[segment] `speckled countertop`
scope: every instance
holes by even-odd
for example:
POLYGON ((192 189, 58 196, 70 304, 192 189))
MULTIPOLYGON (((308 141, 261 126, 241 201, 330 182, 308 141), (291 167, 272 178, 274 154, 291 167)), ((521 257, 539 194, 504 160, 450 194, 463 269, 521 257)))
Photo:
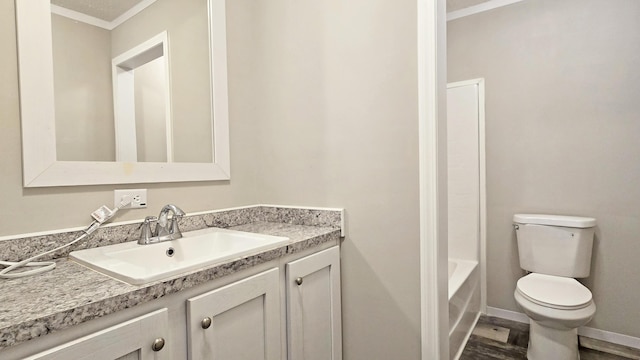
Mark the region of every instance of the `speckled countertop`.
MULTIPOLYGON (((332 241, 337 241, 341 235, 341 212, 330 214, 330 220, 316 221, 327 214, 311 214, 311 219, 302 220, 290 208, 282 211, 292 216, 283 216, 271 207, 266 208, 278 216, 263 216, 265 207, 254 207, 245 221, 237 221, 234 226, 208 225, 202 227, 213 226, 230 228, 236 230, 288 237, 291 241, 286 245, 210 267, 200 269, 164 280, 138 286, 125 283, 87 268, 63 257, 56 259, 57 267, 52 271, 26 278, 0 281, 0 352, 4 348, 140 304, 219 278, 250 267, 332 241)), ((198 217, 206 217, 212 214, 202 214, 186 219, 187 223, 198 217)), ((213 217, 228 216, 227 212, 217 211, 213 217)), ((308 216, 311 210, 302 209, 308 216)), ((189 230, 195 230, 186 224, 189 230)))

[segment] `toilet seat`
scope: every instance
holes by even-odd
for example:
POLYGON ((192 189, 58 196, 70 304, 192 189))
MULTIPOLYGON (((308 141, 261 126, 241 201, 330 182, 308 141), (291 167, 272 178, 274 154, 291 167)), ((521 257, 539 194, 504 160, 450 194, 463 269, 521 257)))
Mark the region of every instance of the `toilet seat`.
POLYGON ((592 302, 592 294, 586 287, 573 278, 569 278, 535 273, 532 273, 519 279, 516 287, 516 291, 525 298, 530 301, 541 306, 557 309, 566 310, 571 310, 585 308, 592 302))

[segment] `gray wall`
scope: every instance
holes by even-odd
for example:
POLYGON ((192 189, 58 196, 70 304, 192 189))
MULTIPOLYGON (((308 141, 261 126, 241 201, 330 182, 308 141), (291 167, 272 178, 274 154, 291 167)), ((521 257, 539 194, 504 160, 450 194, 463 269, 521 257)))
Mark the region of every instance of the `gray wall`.
POLYGON ((342 246, 342 273, 344 346, 345 359, 418 359, 420 355, 419 213, 416 36, 416 1, 352 0, 302 1, 273 0, 261 3, 251 23, 257 50, 255 64, 257 69, 255 87, 261 96, 247 106, 255 106, 261 150, 260 160, 257 164, 261 177, 258 190, 260 201, 267 203, 345 207, 347 214, 347 237, 342 246))
POLYGON ((111 71, 111 36, 109 31, 64 17, 52 13, 52 39, 53 45, 56 124, 56 147, 58 160, 71 161, 115 161, 115 138, 113 116, 113 93, 111 71))
MULTIPOLYGON (((127 212, 117 220, 141 217, 155 213, 165 203, 174 202, 189 212, 258 202, 298 205, 343 207, 347 209, 347 238, 342 245, 344 359, 417 359, 420 355, 420 325, 417 78, 416 2, 412 0, 286 1, 237 0, 227 2, 228 11, 232 181, 216 183, 142 185, 149 188, 150 209, 127 212)), ((22 189, 15 30, 13 2, 3 0, 0 4, 0 45, 5 51, 0 59, 0 105, 3 110, 1 143, 0 170, 0 235, 84 225, 88 220, 88 214, 102 203, 111 204, 113 186, 105 186, 41 189, 22 189)))
POLYGON ((640 278, 638 269, 640 221, 640 140, 640 33, 639 28, 640 2, 633 0, 606 2, 594 0, 530 0, 448 22, 448 81, 454 81, 482 77, 486 78, 486 118, 488 229, 488 306, 518 311, 513 295, 516 281, 523 273, 519 267, 516 244, 511 224, 512 214, 520 212, 532 212, 592 216, 598 219, 591 276, 584 282, 593 292, 598 311, 589 326, 640 338, 640 327, 633 317, 640 312, 640 278))

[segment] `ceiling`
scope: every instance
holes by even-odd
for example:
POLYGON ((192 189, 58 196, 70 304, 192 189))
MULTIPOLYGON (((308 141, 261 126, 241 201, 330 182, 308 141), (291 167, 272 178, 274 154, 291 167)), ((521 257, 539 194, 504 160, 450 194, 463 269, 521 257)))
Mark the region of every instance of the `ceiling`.
POLYGON ((109 22, 114 20, 136 5, 145 0, 95 0, 91 1, 83 0, 51 0, 51 4, 55 5, 84 14, 109 22))

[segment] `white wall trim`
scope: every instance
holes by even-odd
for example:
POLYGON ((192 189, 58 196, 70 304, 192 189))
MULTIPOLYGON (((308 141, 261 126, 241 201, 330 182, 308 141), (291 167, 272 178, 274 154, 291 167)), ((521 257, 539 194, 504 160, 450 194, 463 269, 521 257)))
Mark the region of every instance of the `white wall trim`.
POLYGON ((137 4, 127 11, 112 21, 111 22, 112 29, 118 26, 126 21, 136 15, 147 7, 151 5, 157 1, 155 0, 144 0, 137 4))
MULTIPOLYGON (((578 328, 578 335, 629 347, 640 349, 640 338, 598 329, 589 327, 583 327, 578 328)), ((487 307, 487 315, 523 323, 529 323, 529 318, 523 313, 492 307, 487 307)))
POLYGON ((477 5, 454 11, 447 14, 447 21, 449 21, 479 13, 501 7, 513 4, 524 0, 492 0, 477 5))
POLYGON ((439 141, 446 137, 446 5, 445 0, 417 0, 418 96, 419 153, 420 253, 421 321, 421 360, 449 359, 447 268, 447 255, 446 152, 446 141, 439 141), (444 124, 444 129, 439 128, 444 124))
POLYGON ((108 21, 101 19, 79 12, 56 5, 51 4, 51 13, 71 19, 108 30, 112 30, 154 3, 156 0, 144 0, 137 4, 133 7, 112 21, 108 21))
POLYGON ((447 83, 447 89, 466 86, 471 85, 476 85, 481 84, 484 88, 484 78, 477 78, 475 79, 466 80, 455 82, 447 83))
POLYGON ((485 82, 483 78, 473 80, 478 82, 479 106, 479 122, 478 126, 479 136, 479 163, 480 211, 480 254, 481 288, 481 311, 486 311, 487 305, 487 246, 488 242, 487 237, 487 196, 486 173, 486 136, 485 105, 485 82))
POLYGON ((57 5, 51 4, 51 13, 77 21, 108 30, 112 30, 111 23, 107 21, 72 10, 62 7, 57 5))

